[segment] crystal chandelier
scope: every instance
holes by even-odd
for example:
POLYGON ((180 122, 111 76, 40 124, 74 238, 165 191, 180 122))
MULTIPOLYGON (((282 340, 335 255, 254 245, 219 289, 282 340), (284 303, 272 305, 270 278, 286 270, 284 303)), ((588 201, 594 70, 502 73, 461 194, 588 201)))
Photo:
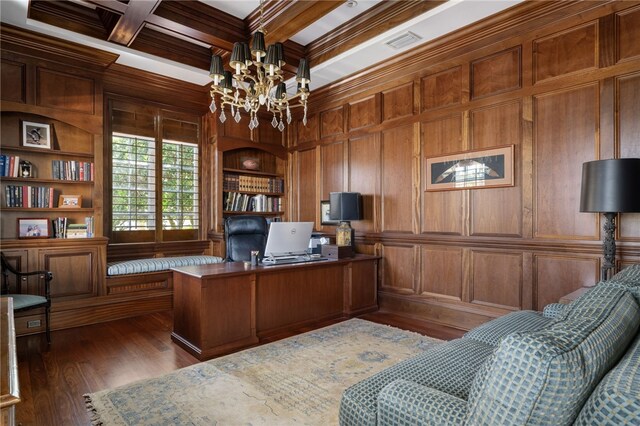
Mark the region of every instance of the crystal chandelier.
POLYGON ((284 48, 282 43, 275 43, 265 48, 265 30, 263 24, 263 0, 260 0, 260 25, 253 38, 251 50, 246 42, 234 42, 229 64, 233 71, 224 70, 222 56, 212 55, 210 76, 213 80, 210 93, 212 99, 210 109, 212 113, 220 109, 219 119, 223 124, 226 120, 225 108, 228 104, 232 118, 239 124, 241 117, 239 110, 243 109, 250 114, 249 128, 253 130, 259 126, 257 114, 262 106, 273 115, 271 124, 282 132, 285 127, 284 121, 291 123, 291 108, 304 107, 303 124, 307 125, 307 101, 309 94, 310 71, 306 59, 301 59, 296 75, 297 93, 291 97, 288 93, 284 79, 284 48))

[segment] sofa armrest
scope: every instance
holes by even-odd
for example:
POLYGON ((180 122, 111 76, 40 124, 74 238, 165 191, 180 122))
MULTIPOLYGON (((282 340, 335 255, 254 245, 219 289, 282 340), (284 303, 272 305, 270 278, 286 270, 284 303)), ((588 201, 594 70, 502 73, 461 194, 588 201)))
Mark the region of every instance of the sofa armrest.
POLYGON ((432 425, 436 426, 457 425, 462 425, 465 421, 467 409, 467 401, 441 391, 406 380, 395 380, 383 388, 378 396, 378 424, 409 425, 432 425))
POLYGON ((549 318, 556 318, 562 314, 567 306, 566 304, 556 303, 553 303, 546 305, 543 310, 543 316, 549 318))

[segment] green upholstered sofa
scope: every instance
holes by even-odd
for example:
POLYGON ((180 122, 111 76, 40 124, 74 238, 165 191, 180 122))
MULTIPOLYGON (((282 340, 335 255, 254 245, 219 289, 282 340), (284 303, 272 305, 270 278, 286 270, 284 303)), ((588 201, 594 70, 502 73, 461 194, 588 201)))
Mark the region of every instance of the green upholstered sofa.
POLYGON ((520 311, 498 318, 468 332, 464 337, 442 344, 380 372, 346 389, 342 396, 339 421, 341 425, 585 425, 640 425, 640 338, 638 332, 640 325, 640 264, 625 269, 610 280, 599 284, 569 305, 554 304, 545 308, 544 312, 520 311))

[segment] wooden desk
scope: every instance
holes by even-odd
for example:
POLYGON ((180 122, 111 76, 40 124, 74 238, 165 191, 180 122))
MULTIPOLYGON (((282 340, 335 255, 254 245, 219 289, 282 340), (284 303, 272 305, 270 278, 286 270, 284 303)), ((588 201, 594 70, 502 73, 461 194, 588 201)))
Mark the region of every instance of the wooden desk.
POLYGON ((20 397, 18 380, 14 322, 13 313, 13 304, 11 298, 3 297, 0 300, 0 343, 1 347, 0 352, 0 424, 5 425, 15 425, 15 405, 20 401, 20 397))
POLYGON ((358 255, 352 258, 273 266, 252 266, 237 262, 173 268, 173 294, 174 326, 172 340, 202 361, 240 348, 256 344, 263 338, 330 319, 345 318, 377 310, 377 280, 378 256, 358 255))

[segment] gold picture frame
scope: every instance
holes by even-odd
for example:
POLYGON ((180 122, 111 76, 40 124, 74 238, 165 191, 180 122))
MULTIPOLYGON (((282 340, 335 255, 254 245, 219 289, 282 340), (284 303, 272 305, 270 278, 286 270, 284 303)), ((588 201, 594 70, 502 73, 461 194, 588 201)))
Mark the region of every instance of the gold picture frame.
POLYGON ((63 194, 59 196, 58 208, 81 208, 82 204, 82 195, 67 195, 63 194))

